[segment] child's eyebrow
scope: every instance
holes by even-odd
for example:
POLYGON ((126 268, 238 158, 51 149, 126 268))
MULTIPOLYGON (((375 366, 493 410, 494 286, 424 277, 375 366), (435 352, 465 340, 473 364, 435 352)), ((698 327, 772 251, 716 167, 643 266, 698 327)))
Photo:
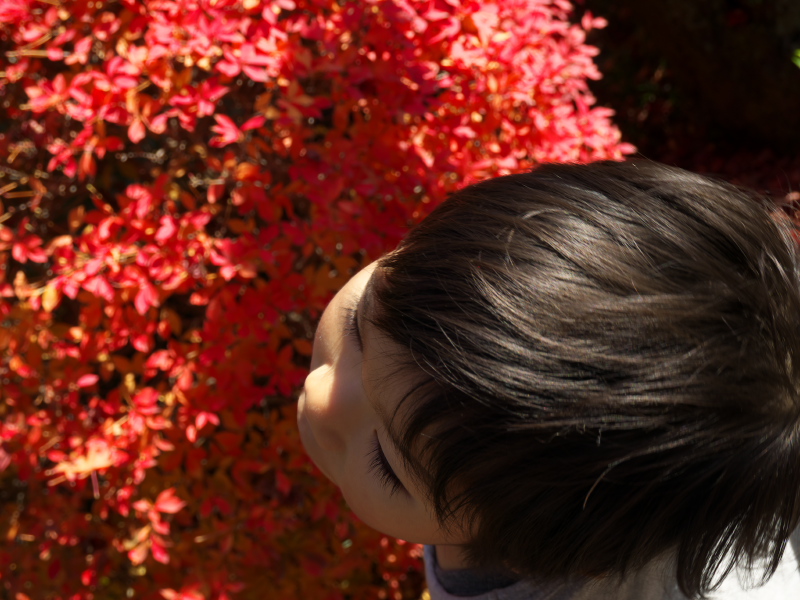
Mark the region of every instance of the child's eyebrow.
POLYGON ((373 270, 361 296, 356 314, 356 327, 359 334, 359 338, 362 344, 362 353, 365 352, 363 330, 363 323, 368 317, 369 312, 372 305, 372 292, 374 288, 374 280, 375 270, 373 270))

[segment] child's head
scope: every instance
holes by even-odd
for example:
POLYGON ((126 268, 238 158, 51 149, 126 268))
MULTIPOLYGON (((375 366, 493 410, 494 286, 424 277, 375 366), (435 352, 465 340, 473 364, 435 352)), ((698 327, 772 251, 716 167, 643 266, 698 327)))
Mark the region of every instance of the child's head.
POLYGON ((651 162, 605 163, 582 166, 550 165, 528 173, 489 180, 462 190, 441 205, 394 251, 352 279, 323 315, 300 408, 302 437, 311 456, 342 490, 356 513, 377 529, 418 543, 461 543, 473 564, 507 566, 525 575, 555 578, 616 576, 672 553, 681 587, 689 594, 707 590, 726 551, 745 564, 764 556, 776 565, 786 539, 800 519, 800 260, 789 222, 763 200, 718 181, 651 162))

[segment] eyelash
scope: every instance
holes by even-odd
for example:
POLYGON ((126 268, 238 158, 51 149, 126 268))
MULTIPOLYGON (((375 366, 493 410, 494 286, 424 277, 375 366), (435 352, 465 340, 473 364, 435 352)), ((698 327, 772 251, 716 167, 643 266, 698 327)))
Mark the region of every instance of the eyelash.
POLYGON ((369 472, 379 478, 381 484, 389 490, 389 495, 391 496, 404 489, 403 485, 390 466, 383 452, 376 431, 372 448, 368 455, 370 458, 369 472))

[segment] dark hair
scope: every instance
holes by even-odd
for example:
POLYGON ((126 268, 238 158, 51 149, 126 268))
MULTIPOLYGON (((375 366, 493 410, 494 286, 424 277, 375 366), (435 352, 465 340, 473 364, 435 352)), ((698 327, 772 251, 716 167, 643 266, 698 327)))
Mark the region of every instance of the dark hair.
POLYGON ((390 428, 409 468, 424 483, 441 524, 469 523, 475 533, 465 551, 475 565, 501 565, 538 578, 618 577, 662 557, 673 556, 679 587, 689 597, 706 595, 736 566, 754 567, 766 558, 765 581, 773 574, 800 515, 800 269, 793 225, 770 201, 723 182, 648 161, 543 166, 531 172, 488 180, 457 191, 407 236, 399 248, 382 259, 374 287, 374 325, 407 352, 407 366, 425 374, 400 405, 414 410, 396 411, 390 428))

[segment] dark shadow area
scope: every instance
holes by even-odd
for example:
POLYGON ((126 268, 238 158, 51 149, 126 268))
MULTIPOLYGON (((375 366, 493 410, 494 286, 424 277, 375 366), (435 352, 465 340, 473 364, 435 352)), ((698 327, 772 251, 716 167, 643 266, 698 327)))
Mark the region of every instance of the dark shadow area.
POLYGON ((795 62, 800 43, 800 2, 789 0, 671 0, 644 3, 639 0, 587 0, 577 5, 577 18, 586 10, 609 19, 608 28, 591 31, 588 41, 601 50, 596 60, 604 78, 591 84, 600 105, 612 107, 617 113, 615 120, 627 141, 635 144, 643 156, 703 172, 711 173, 782 196, 800 187, 800 68, 795 62))

